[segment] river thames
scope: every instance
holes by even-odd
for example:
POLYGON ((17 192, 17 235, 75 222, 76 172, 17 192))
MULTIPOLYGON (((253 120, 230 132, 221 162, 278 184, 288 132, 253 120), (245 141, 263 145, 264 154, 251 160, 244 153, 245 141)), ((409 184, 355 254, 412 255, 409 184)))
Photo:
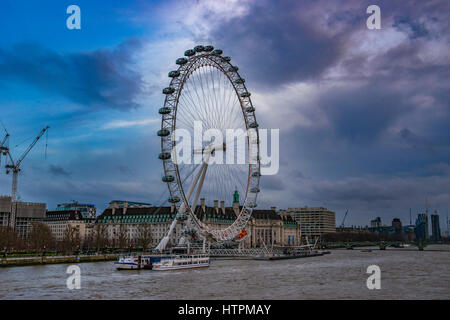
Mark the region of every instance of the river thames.
POLYGON ((0 268, 0 299, 165 299, 311 299, 450 299, 450 245, 428 246, 425 251, 419 252, 417 248, 403 249, 374 250, 370 252, 362 252, 358 250, 334 250, 328 255, 301 259, 270 261, 242 260, 212 260, 209 268, 194 270, 155 272, 145 270, 135 271, 116 271, 113 262, 83 263, 79 265, 81 269, 81 290, 69 290, 66 285, 66 281, 69 276, 66 272, 68 264, 20 267, 0 268), (369 265, 378 265, 381 270, 381 290, 369 290, 365 284, 369 276, 366 272, 369 265))

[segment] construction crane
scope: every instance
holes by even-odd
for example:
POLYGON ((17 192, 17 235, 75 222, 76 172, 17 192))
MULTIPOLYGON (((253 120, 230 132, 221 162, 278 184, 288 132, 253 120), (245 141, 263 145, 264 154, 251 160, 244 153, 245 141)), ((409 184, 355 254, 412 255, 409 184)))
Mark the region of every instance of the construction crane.
POLYGON ((5 128, 6 134, 4 138, 0 143, 0 167, 1 165, 2 156, 7 156, 8 147, 6 146, 8 138, 9 138, 9 135, 5 128))
POLYGON ((21 163, 42 136, 49 128, 49 126, 44 127, 35 139, 25 151, 19 159, 15 162, 14 161, 9 150, 10 149, 7 149, 7 153, 9 157, 11 163, 6 165, 5 168, 7 169, 6 172, 8 175, 10 171, 11 170, 13 174, 11 199, 13 202, 17 200, 18 172, 19 173, 21 169, 20 168, 21 163))
POLYGON ((344 226, 345 223, 345 220, 348 213, 348 209, 345 214, 341 224, 340 227, 340 228, 344 228, 345 224, 344 226))

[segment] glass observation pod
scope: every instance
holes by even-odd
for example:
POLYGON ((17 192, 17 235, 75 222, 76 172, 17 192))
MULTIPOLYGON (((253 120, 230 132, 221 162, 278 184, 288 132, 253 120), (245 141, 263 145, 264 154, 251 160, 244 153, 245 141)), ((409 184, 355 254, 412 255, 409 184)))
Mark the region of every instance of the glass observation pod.
POLYGON ((164 88, 162 92, 164 93, 162 94, 171 94, 175 92, 175 89, 172 87, 167 87, 165 88, 164 88))
POLYGON ((172 182, 176 179, 174 179, 174 176, 170 175, 165 175, 167 176, 163 176, 162 179, 163 182, 168 182, 166 183, 172 182))
POLYGON ((224 60, 222 61, 230 62, 231 61, 231 57, 227 56, 222 58, 224 60))
POLYGON ((194 46, 194 50, 197 52, 201 52, 205 50, 203 49, 205 49, 203 45, 199 45, 195 47, 194 46))
POLYGON ((180 71, 176 70, 172 71, 171 70, 168 74, 168 76, 174 78, 180 76, 180 71))
POLYGON ((169 135, 170 133, 171 132, 167 129, 160 129, 162 130, 158 130, 157 135, 161 137, 164 137, 169 135))
POLYGON ((166 114, 170 114, 171 112, 171 108, 169 107, 163 107, 159 109, 159 114, 163 114, 162 115, 166 114))
POLYGON ((257 187, 254 187, 250 189, 250 192, 255 193, 261 192, 259 191, 261 190, 257 187))
POLYGON ((250 175, 253 177, 260 177, 261 175, 259 171, 255 171, 250 175))
POLYGON ((239 68, 236 66, 232 66, 228 68, 228 72, 237 72, 239 68))
POLYGON ((248 125, 250 126, 248 127, 253 128, 258 128, 258 124, 255 122, 248 125))
POLYGON ((185 58, 183 58, 185 57, 179 58, 176 60, 176 64, 181 65, 185 64, 189 61, 185 58))
POLYGON ((257 206, 257 204, 253 202, 250 202, 247 206, 250 208, 256 208, 257 206))
POLYGON ((185 51, 184 54, 186 56, 191 57, 189 56, 193 56, 197 53, 194 51, 195 50, 189 49, 185 51))
POLYGON ((246 108, 246 112, 250 113, 255 111, 255 108, 252 106, 246 108))
POLYGON ((238 78, 240 79, 236 79, 235 82, 237 84, 244 84, 245 83, 245 79, 243 78, 238 78))
POLYGON ((220 55, 224 52, 220 49, 217 49, 211 52, 213 53, 211 54, 216 55, 220 55))
POLYGON ((204 47, 204 51, 209 52, 213 51, 214 49, 214 47, 210 45, 208 45, 204 47))
POLYGON ((187 220, 187 215, 182 213, 177 213, 176 215, 176 219, 179 220, 187 220))
POLYGON ((244 92, 239 95, 244 98, 249 97, 250 97, 251 93, 249 92, 244 92))
POLYGON ((160 153, 158 157, 160 158, 158 159, 165 160, 170 159, 171 157, 171 153, 167 152, 164 152, 160 153))
POLYGON ((168 201, 171 203, 175 203, 180 202, 180 198, 177 196, 172 196, 168 198, 168 201))

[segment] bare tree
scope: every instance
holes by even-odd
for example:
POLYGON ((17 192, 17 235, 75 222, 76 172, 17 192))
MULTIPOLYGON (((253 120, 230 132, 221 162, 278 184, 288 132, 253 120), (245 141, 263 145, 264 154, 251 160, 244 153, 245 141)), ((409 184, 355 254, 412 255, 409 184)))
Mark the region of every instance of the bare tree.
POLYGON ((127 228, 124 224, 120 224, 119 229, 119 231, 117 237, 117 244, 119 248, 119 249, 123 250, 122 249, 126 248, 129 241, 128 232, 127 228))
POLYGON ((80 243, 79 230, 75 227, 71 225, 68 225, 66 229, 63 237, 62 244, 63 250, 67 252, 72 253, 78 248, 80 247, 80 243))
POLYGON ((147 250, 152 241, 152 239, 151 224, 147 223, 143 223, 139 225, 137 229, 137 245, 142 248, 143 252, 147 250))
POLYGON ((4 255, 16 246, 18 241, 18 237, 17 235, 11 227, 2 227, 4 226, 0 227, 0 250, 3 249, 4 251, 4 255))
POLYGON ((54 238, 50 229, 47 225, 41 222, 33 222, 32 225, 31 230, 28 237, 31 247, 35 249, 37 254, 42 250, 51 246, 54 242, 54 238))
POLYGON ((94 226, 93 231, 92 237, 93 241, 93 244, 97 250, 97 253, 101 249, 105 247, 108 243, 107 229, 106 225, 105 225, 98 223, 94 226))

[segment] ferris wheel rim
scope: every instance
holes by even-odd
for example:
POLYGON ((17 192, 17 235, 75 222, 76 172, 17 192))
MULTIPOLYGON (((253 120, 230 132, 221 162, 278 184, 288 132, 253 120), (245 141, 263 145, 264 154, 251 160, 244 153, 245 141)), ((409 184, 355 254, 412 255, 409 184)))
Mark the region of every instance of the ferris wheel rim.
MULTIPOLYGON (((162 114, 161 129, 158 133, 161 137, 161 153, 159 158, 163 160, 164 172, 163 181, 167 183, 171 195, 169 201, 175 203, 184 202, 187 210, 198 232, 205 236, 209 236, 218 241, 232 240, 237 236, 236 232, 244 229, 251 216, 252 211, 256 204, 257 195, 259 191, 260 173, 260 158, 259 135, 254 108, 244 80, 237 71, 238 68, 230 64, 230 58, 221 56, 221 49, 210 52, 201 51, 184 58, 180 58, 175 62, 180 65, 178 69, 170 72, 168 76, 174 75, 169 86, 162 91, 166 96, 163 108, 165 112, 171 109, 169 113, 162 114), (171 136, 176 128, 178 105, 185 85, 190 76, 196 71, 206 65, 217 69, 224 74, 233 88, 238 99, 247 132, 252 128, 256 134, 256 158, 253 163, 249 160, 248 167, 247 187, 245 191, 245 198, 236 220, 227 228, 219 230, 210 228, 196 216, 186 196, 178 165, 172 161, 172 157, 167 155, 170 148, 171 156, 176 145, 171 136), (172 177, 173 172, 175 176, 173 180, 168 178, 164 181, 165 177, 172 177), (251 193, 251 187, 257 190, 251 193), (252 199, 248 196, 254 192, 252 199), (251 128, 251 123, 257 126, 251 128), (165 130, 169 130, 170 134, 165 130)), ((246 151, 250 151, 250 142, 246 151)))

